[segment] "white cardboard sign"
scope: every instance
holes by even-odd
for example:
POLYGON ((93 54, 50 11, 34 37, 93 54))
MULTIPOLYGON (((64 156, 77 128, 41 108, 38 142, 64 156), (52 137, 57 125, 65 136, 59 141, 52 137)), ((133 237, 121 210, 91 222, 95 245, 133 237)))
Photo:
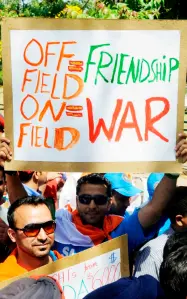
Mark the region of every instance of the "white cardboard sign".
MULTIPOLYGON (((38 161, 43 162, 42 166, 49 162, 57 169, 58 162, 68 162, 71 166, 75 163, 83 164, 90 163, 87 169, 91 168, 94 163, 118 163, 118 167, 124 163, 176 162, 175 149, 178 120, 179 88, 179 79, 181 64, 181 29, 168 22, 165 30, 158 21, 155 26, 145 22, 138 22, 134 24, 135 29, 128 30, 130 23, 125 21, 120 29, 118 21, 115 29, 110 29, 112 23, 104 22, 103 29, 99 28, 93 29, 99 24, 96 20, 89 23, 88 29, 80 30, 80 22, 85 23, 84 19, 70 26, 65 20, 57 24, 65 24, 64 29, 48 30, 40 29, 39 20, 34 20, 33 26, 39 29, 29 29, 9 29, 10 41, 10 53, 11 65, 13 129, 12 140, 14 147, 14 162, 32 162, 34 166, 39 167, 38 161)), ((83 171, 81 167, 75 166, 71 171, 83 171)), ((49 26, 49 21, 45 20, 43 27, 49 26)), ((23 167, 23 163, 18 165, 23 167)))

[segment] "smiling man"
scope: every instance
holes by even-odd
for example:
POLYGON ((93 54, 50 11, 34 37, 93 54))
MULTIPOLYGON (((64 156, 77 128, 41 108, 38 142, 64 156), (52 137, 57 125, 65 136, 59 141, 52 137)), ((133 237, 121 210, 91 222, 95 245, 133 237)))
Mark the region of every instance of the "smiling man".
POLYGON ((56 225, 52 218, 52 216, 45 200, 39 197, 25 197, 14 202, 10 207, 8 213, 8 219, 9 225, 8 234, 11 240, 16 243, 17 247, 5 261, 4 263, 0 264, 0 281, 6 280, 15 276, 20 275, 52 262, 63 257, 56 251, 51 251, 51 248, 54 242, 54 234, 56 225))
POLYGON ((55 235, 55 248, 64 255, 71 255, 113 238, 117 236, 114 232, 123 220, 123 218, 115 215, 108 215, 111 205, 111 185, 104 177, 98 174, 89 174, 82 177, 78 180, 76 191, 77 197, 77 209, 71 213, 66 210, 61 209, 56 212, 56 217, 57 227, 55 235))
POLYGON ((93 173, 82 177, 78 180, 76 189, 77 199, 77 209, 71 213, 66 210, 61 209, 56 212, 56 218, 57 228, 55 234, 55 249, 65 256, 74 254, 89 248, 95 245, 98 245, 106 241, 120 236, 124 234, 128 234, 129 254, 136 248, 153 237, 159 228, 159 220, 163 214, 163 210, 170 201, 170 195, 175 187, 173 181, 176 179, 171 179, 165 176, 162 183, 157 190, 153 199, 148 205, 140 210, 135 211, 130 217, 123 217, 116 215, 111 215, 110 212, 112 201, 112 187, 109 181, 104 177, 98 174, 93 173), (168 188, 167 192, 163 193, 167 186, 168 188), (169 189, 171 193, 167 193, 169 189))

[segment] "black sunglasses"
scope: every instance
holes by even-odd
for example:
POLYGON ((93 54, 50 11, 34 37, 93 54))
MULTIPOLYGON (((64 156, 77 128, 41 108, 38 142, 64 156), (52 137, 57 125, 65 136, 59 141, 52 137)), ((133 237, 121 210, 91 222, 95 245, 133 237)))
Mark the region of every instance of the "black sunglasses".
POLYGON ((54 233, 56 226, 56 225, 55 221, 51 220, 43 223, 35 223, 26 225, 25 227, 21 229, 19 228, 14 228, 14 230, 21 231, 28 237, 36 237, 39 233, 42 227, 47 235, 54 233))
POLYGON ((94 200, 95 205, 103 205, 107 204, 108 200, 109 202, 109 197, 108 197, 104 195, 99 194, 93 195, 86 194, 82 194, 78 196, 78 199, 81 204, 89 205, 93 199, 93 202, 94 200))

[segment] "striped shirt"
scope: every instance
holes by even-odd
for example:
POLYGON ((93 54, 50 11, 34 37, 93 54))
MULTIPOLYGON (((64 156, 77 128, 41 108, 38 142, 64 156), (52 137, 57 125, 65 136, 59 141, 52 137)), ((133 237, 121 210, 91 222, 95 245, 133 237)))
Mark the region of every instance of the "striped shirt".
POLYGON ((163 253, 164 247, 170 235, 174 234, 174 230, 170 227, 165 233, 150 241, 143 246, 139 251, 136 258, 135 265, 134 276, 137 277, 148 274, 158 280, 159 280, 159 272, 161 264, 163 260, 163 253))

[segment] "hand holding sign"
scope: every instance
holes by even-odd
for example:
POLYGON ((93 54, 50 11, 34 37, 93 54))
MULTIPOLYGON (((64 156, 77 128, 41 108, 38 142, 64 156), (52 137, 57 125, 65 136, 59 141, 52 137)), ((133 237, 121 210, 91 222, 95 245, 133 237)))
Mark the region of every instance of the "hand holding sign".
MULTIPOLYGON (((4 166, 5 161, 11 161, 12 159, 12 153, 10 145, 10 140, 4 137, 1 137, 0 140, 0 164, 3 168, 4 166)), ((187 161, 187 134, 183 132, 182 132, 177 136, 179 136, 178 141, 175 148, 177 158, 182 158, 183 163, 186 163, 187 161)), ((53 179, 56 178, 61 178, 61 173, 59 172, 49 172, 47 177, 48 181, 53 179)))
POLYGON ((183 163, 185 163, 187 160, 187 142, 186 137, 187 139, 187 134, 185 133, 180 133, 179 136, 178 142, 175 149, 176 151, 176 157, 178 158, 182 158, 183 163))
POLYGON ((11 161, 12 159, 12 152, 10 146, 10 140, 4 137, 1 137, 0 140, 0 166, 4 167, 5 161, 11 161))

